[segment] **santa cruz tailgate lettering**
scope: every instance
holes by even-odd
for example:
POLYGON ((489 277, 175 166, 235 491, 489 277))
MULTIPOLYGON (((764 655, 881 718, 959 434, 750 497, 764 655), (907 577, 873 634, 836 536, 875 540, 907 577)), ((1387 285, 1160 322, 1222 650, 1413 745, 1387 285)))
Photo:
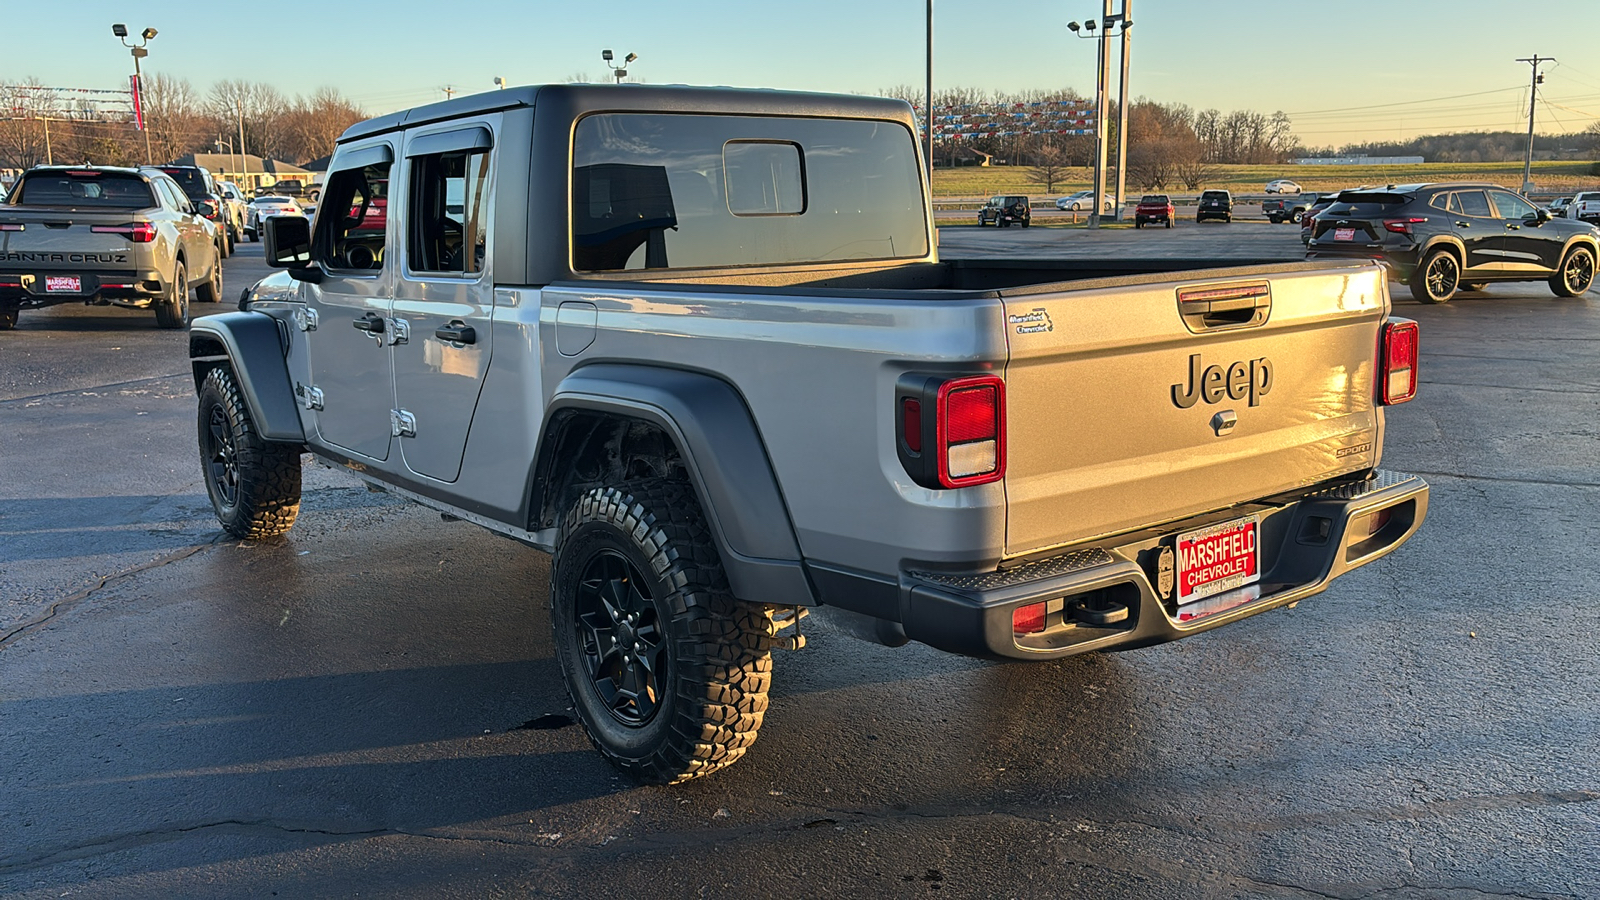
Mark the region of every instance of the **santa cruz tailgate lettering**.
POLYGON ((57 253, 16 251, 18 252, 0 252, 0 262, 88 263, 103 263, 124 264, 128 262, 128 253, 57 253))

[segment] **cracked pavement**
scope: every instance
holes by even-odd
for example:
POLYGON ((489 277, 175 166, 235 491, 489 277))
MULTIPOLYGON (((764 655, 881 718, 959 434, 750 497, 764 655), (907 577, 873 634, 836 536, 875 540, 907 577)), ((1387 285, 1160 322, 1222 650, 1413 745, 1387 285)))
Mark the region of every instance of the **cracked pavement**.
MULTIPOLYGON (((1433 506, 1421 534, 1395 555, 1343 578, 1325 595, 1175 644, 1044 664, 991 664, 912 647, 870 646, 808 619, 809 648, 777 656, 771 709, 756 748, 729 771, 675 788, 639 788, 616 774, 573 727, 549 639, 546 556, 309 466, 301 521, 285 539, 252 544, 220 539, 199 483, 183 340, 133 313, 87 309, 31 314, 0 343, 0 809, 0 897, 51 897, 909 896, 1179 898, 1587 898, 1600 896, 1600 638, 1599 396, 1600 296, 1559 302, 1542 285, 1494 288, 1441 307, 1395 306, 1422 325, 1421 395, 1389 415, 1385 466, 1431 474, 1433 506)), ((944 237, 945 253, 1016 246, 1021 229, 944 237)), ((260 270, 258 245, 244 245, 227 270, 232 295, 260 270)), ((1299 246, 1290 233, 1236 225, 1230 236, 1299 246)), ((1028 229, 1033 252, 1082 232, 1028 229)))

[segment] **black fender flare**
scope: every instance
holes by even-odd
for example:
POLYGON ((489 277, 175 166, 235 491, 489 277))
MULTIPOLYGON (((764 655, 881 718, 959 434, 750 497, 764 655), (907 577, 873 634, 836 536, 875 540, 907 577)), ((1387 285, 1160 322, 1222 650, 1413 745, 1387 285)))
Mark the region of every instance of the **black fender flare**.
POLYGON ((194 319, 190 329, 190 357, 197 390, 209 369, 222 362, 229 365, 262 439, 274 442, 305 443, 305 435, 286 366, 284 341, 279 320, 260 312, 230 312, 194 319))
MULTIPOLYGON (((645 365, 599 363, 579 368, 565 377, 553 392, 536 456, 535 473, 549 473, 555 451, 551 424, 564 409, 603 412, 650 422, 672 437, 686 466, 716 542, 733 594, 744 600, 781 605, 813 605, 818 602, 806 572, 792 522, 759 431, 741 395, 724 380, 702 373, 645 365)), ((540 499, 534 498, 529 508, 537 509, 540 499)))

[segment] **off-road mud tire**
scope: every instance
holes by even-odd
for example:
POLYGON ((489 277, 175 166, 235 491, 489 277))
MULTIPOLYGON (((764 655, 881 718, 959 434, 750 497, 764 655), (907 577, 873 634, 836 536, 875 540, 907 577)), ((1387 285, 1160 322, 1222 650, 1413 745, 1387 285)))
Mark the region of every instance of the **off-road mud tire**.
POLYGON ((774 627, 769 608, 733 598, 707 523, 691 488, 681 483, 654 479, 592 489, 577 500, 562 521, 552 568, 550 603, 557 657, 577 715, 591 743, 620 770, 641 782, 667 784, 707 775, 740 759, 755 741, 768 704, 774 627), (628 722, 605 701, 591 663, 605 664, 598 632, 580 628, 580 589, 594 583, 595 560, 620 556, 631 566, 629 583, 649 589, 641 599, 654 623, 656 670, 664 669, 651 716, 628 722))
POLYGON ((197 424, 203 479, 220 525, 233 537, 252 540, 276 536, 289 530, 295 522, 301 499, 301 449, 298 445, 264 441, 260 435, 230 369, 221 365, 208 373, 200 386, 197 424))
POLYGON ((158 326, 162 328, 175 329, 188 327, 189 321, 189 313, 187 272, 182 260, 177 262, 172 282, 167 287, 166 294, 155 302, 153 306, 158 326))

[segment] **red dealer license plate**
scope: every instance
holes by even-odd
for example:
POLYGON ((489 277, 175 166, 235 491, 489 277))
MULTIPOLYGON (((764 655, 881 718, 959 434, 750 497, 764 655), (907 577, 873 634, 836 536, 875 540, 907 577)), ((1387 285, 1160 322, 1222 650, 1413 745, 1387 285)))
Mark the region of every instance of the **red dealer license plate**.
POLYGON ((1355 238, 1355 228, 1339 228, 1334 230, 1334 241, 1353 241, 1355 238))
POLYGON ((81 278, 76 276, 48 276, 45 280, 46 293, 82 293, 82 288, 81 278))
POLYGON ((1179 535, 1176 543, 1177 565, 1177 600, 1180 606, 1259 581, 1258 519, 1253 516, 1222 523, 1179 535))

